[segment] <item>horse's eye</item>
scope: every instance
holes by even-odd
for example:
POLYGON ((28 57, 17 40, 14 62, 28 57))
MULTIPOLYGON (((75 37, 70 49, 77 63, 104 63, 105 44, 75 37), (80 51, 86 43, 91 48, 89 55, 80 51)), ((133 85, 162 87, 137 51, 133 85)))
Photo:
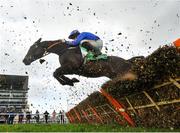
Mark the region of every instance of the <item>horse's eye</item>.
POLYGON ((39 47, 37 46, 39 45, 35 45, 35 48, 39 47))

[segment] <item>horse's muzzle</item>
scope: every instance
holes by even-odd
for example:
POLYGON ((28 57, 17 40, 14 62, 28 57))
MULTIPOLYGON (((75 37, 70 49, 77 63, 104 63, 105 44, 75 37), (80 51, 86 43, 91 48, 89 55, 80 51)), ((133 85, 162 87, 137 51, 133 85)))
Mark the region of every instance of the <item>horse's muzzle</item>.
POLYGON ((25 65, 30 65, 32 63, 29 61, 25 58, 24 57, 23 62, 25 65))

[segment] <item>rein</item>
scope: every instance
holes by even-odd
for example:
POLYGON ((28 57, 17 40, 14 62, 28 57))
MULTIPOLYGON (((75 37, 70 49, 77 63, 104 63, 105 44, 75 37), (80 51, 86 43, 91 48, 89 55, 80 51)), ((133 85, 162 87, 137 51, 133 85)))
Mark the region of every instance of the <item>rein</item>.
MULTIPOLYGON (((44 55, 43 53, 43 57, 49 54, 50 54, 47 50, 51 49, 52 48, 61 42, 56 42, 54 43, 48 47, 43 49, 45 49, 44 55)), ((75 47, 69 47, 71 48, 67 48, 69 49, 73 49, 75 47)), ((65 51, 67 50, 63 50, 63 52, 65 51)))
POLYGON ((48 50, 55 46, 56 45, 60 43, 58 42, 55 43, 49 46, 46 50, 48 50))
POLYGON ((47 52, 47 50, 48 50, 60 43, 61 42, 57 42, 55 43, 54 43, 48 47, 46 48, 45 49, 45 53, 44 51, 43 57, 51 53, 47 52))

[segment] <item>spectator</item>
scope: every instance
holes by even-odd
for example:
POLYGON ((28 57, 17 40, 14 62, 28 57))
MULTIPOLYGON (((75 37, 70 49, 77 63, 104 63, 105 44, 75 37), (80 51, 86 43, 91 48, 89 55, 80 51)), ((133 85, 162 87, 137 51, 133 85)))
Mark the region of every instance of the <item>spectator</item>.
POLYGON ((13 124, 14 119, 15 115, 13 111, 10 111, 9 114, 8 120, 8 124, 13 124))
POLYGON ((64 111, 62 110, 63 111, 60 110, 59 114, 60 124, 64 124, 64 111))
POLYGON ((61 123, 62 125, 62 118, 61 120, 62 116, 62 111, 60 109, 58 116, 60 125, 61 123))
POLYGON ((5 119, 5 123, 8 124, 8 120, 9 114, 7 110, 5 110, 5 116, 4 114, 5 119))
POLYGON ((56 120, 56 114, 55 109, 52 114, 52 122, 55 122, 56 120))
POLYGON ((49 114, 46 110, 44 114, 45 118, 45 122, 48 123, 48 116, 49 114))
POLYGON ((39 123, 40 115, 39 117, 39 112, 40 111, 36 110, 35 119, 36 119, 36 123, 39 123))
POLYGON ((27 111, 26 114, 26 123, 30 123, 31 116, 31 112, 29 111, 27 111))
POLYGON ((19 120, 19 116, 17 112, 16 114, 15 112, 14 117, 15 115, 13 123, 17 124, 19 120))
POLYGON ((18 123, 22 123, 23 122, 23 118, 24 116, 23 112, 20 112, 19 115, 18 123))
POLYGON ((62 110, 62 122, 64 125, 65 121, 65 116, 64 118, 65 114, 64 110, 62 110))

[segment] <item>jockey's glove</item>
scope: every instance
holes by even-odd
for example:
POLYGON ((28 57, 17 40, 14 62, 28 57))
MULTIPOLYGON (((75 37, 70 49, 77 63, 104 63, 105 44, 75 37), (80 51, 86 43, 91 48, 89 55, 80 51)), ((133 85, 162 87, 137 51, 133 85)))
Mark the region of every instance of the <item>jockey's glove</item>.
POLYGON ((75 47, 77 46, 73 45, 72 41, 65 41, 66 44, 70 47, 75 47))
POLYGON ((62 43, 65 43, 67 41, 64 39, 60 39, 58 40, 62 43))

